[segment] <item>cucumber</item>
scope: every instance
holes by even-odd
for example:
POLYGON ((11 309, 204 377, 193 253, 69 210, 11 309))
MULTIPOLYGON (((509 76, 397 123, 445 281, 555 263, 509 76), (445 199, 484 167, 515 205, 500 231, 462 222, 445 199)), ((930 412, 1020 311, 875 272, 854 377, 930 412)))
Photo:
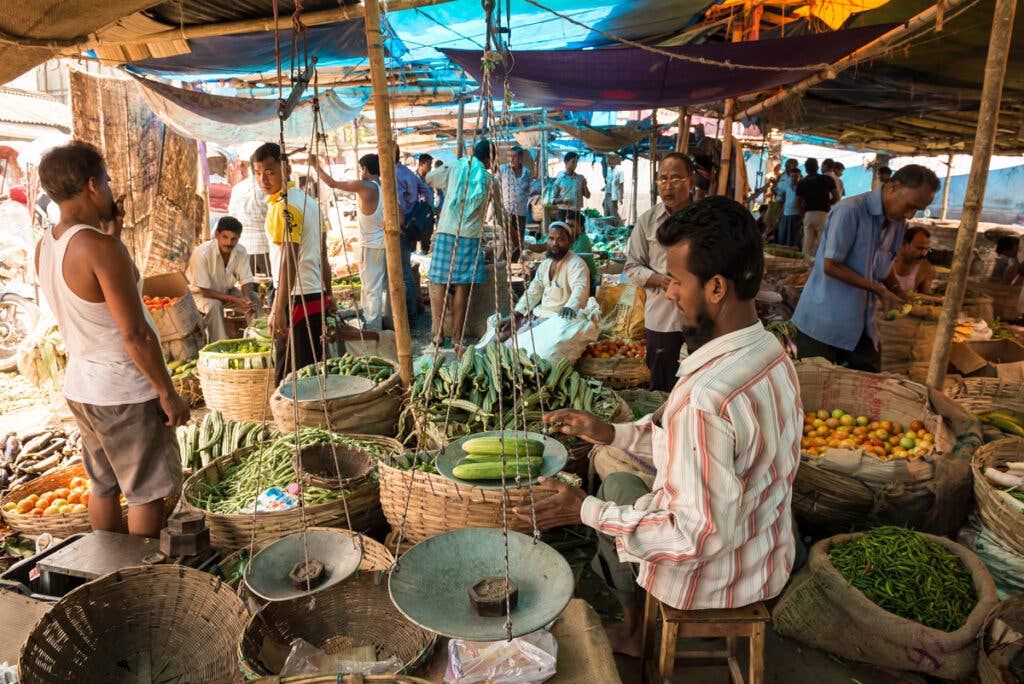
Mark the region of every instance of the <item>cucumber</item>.
MULTIPOLYGON (((499 462, 481 462, 463 461, 454 467, 453 474, 456 478, 464 480, 498 480, 502 478, 502 468, 499 462)), ((517 470, 520 475, 527 475, 526 461, 505 463, 504 476, 508 478, 514 478, 517 474, 517 470)), ((537 474, 543 459, 536 458, 529 461, 529 473, 537 474)))
MULTIPOLYGON (((518 437, 505 437, 504 442, 504 450, 507 456, 517 454, 521 456, 527 455, 534 458, 542 456, 545 448, 543 443, 537 440, 518 437)), ((502 450, 502 439, 499 435, 474 438, 467 440, 461 445, 463 450, 468 454, 500 454, 502 450)))
MULTIPOLYGON (((467 454, 461 463, 471 462, 476 463, 487 463, 489 462, 500 463, 501 459, 501 454, 467 454)), ((513 463, 517 461, 525 464, 526 461, 542 460, 542 457, 534 456, 528 456, 524 454, 517 456, 507 450, 505 456, 506 462, 513 463)))

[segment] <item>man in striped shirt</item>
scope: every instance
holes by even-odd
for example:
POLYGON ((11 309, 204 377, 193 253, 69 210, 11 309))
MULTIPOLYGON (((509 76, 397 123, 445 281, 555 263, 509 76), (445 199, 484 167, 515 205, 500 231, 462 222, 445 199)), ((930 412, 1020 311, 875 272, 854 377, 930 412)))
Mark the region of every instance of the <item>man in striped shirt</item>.
MULTIPOLYGON (((556 493, 535 505, 538 526, 584 523, 600 532, 599 552, 594 565, 623 605, 625 622, 609 636, 617 652, 639 656, 643 589, 666 604, 685 610, 739 607, 778 595, 789 578, 796 549, 790 508, 793 478, 799 461, 802 409, 796 371, 780 344, 759 322, 754 303, 764 269, 761 240, 751 213, 730 198, 714 197, 693 204, 668 219, 657 231, 658 241, 667 248, 669 284, 666 295, 682 312, 690 354, 680 365, 677 383, 660 410, 631 424, 612 425, 582 411, 558 410, 543 416, 553 429, 598 444, 611 444, 652 462, 657 472, 651 491, 633 474, 615 473, 606 478, 596 497, 554 481, 541 482, 556 493)), ((516 508, 516 514, 530 521, 529 506, 516 508)))

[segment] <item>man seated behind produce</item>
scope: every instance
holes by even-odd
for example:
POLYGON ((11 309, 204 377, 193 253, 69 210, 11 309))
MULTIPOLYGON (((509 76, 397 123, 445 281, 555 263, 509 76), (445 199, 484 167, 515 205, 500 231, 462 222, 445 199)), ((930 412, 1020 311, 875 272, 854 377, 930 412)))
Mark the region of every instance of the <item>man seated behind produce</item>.
POLYGON ((242 225, 235 217, 225 216, 220 218, 216 226, 214 237, 196 247, 190 258, 187 276, 198 310, 204 314, 209 342, 219 341, 227 338, 224 316, 225 306, 232 306, 244 312, 248 320, 261 309, 259 298, 253 287, 254 281, 247 252, 239 242, 243 229, 242 225))
MULTIPOLYGON (((657 473, 651 490, 635 474, 611 473, 604 481, 596 497, 553 480, 540 480, 554 494, 535 503, 537 527, 585 524, 600 532, 594 567, 622 603, 625 621, 610 634, 614 651, 639 656, 643 589, 670 606, 686 610, 736 608, 776 596, 788 581, 796 550, 790 509, 793 479, 798 465, 803 423, 801 398, 794 366, 778 341, 759 321, 754 301, 764 270, 761 235, 751 214, 737 202, 719 195, 696 203, 669 217, 656 233, 667 252, 667 297, 681 312, 690 354, 680 365, 677 383, 661 409, 633 423, 611 425, 584 411, 562 409, 543 415, 553 430, 601 445, 611 444, 653 464, 657 473)), ((532 522, 529 505, 515 508, 515 515, 532 522)))
POLYGON ((927 258, 930 248, 930 234, 928 230, 918 225, 907 229, 901 245, 893 263, 892 274, 900 288, 904 291, 910 293, 931 294, 935 270, 927 258))
POLYGON ((543 320, 557 315, 567 319, 572 318, 586 305, 589 295, 589 273, 585 261, 569 249, 573 239, 571 228, 563 222, 553 222, 550 227, 548 235, 546 257, 538 267, 533 280, 516 305, 513 317, 499 323, 499 334, 505 338, 511 332, 513 318, 517 329, 524 330, 524 324, 537 320, 543 320))

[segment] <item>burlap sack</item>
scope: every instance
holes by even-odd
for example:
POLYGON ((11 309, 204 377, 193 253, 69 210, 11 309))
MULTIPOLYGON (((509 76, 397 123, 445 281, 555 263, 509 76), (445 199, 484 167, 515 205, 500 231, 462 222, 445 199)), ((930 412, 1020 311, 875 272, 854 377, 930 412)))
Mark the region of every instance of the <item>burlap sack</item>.
MULTIPOLYGON (((405 388, 397 371, 397 363, 392 362, 396 370, 392 375, 369 391, 347 397, 324 401, 301 402, 296 403, 282 394, 279 386, 271 397, 270 407, 278 429, 289 432, 295 429, 295 415, 297 411, 299 425, 309 427, 321 427, 335 432, 392 436, 396 435, 398 416, 405 388)), ((280 385, 285 386, 292 381, 293 374, 288 374, 280 385)))
POLYGON ((975 670, 978 657, 979 635, 989 612, 998 602, 995 586, 987 570, 977 557, 964 547, 945 538, 925 535, 930 540, 942 545, 960 557, 973 577, 978 603, 962 627, 952 633, 932 629, 885 611, 848 583, 829 561, 828 548, 857 535, 839 535, 817 542, 810 551, 808 565, 794 577, 773 610, 773 625, 780 634, 796 639, 808 645, 850 659, 892 669, 915 671, 946 679, 957 679, 970 676, 975 670))
POLYGON ((596 297, 601 310, 600 321, 600 336, 609 339, 645 339, 645 291, 632 285, 601 285, 598 289, 596 297))
POLYGON ((610 473, 621 472, 633 474, 639 477, 648 487, 652 487, 655 477, 655 470, 652 463, 641 460, 626 452, 611 446, 595 446, 590 453, 590 457, 592 472, 598 475, 603 481, 610 473))

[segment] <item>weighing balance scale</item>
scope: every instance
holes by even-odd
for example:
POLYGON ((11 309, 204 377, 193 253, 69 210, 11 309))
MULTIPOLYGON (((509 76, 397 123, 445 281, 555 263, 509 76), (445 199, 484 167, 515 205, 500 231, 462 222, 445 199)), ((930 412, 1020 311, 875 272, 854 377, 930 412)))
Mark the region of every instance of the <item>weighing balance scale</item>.
MULTIPOLYGON (((468 440, 483 437, 497 437, 504 434, 507 440, 517 437, 524 437, 544 443, 544 453, 542 462, 539 468, 532 469, 529 474, 525 465, 520 468, 521 482, 517 485, 514 475, 505 477, 505 487, 525 487, 536 483, 540 477, 552 477, 563 469, 568 461, 568 451, 560 441, 538 432, 506 431, 486 431, 462 437, 450 443, 438 456, 434 464, 439 474, 458 484, 480 489, 502 489, 502 480, 466 480, 455 477, 452 470, 468 455, 461 447, 468 440)), ((506 461, 513 462, 516 456, 510 442, 506 449, 506 461)))
POLYGON ((312 528, 287 535, 273 542, 254 555, 245 570, 243 580, 252 592, 270 602, 288 600, 315 593, 337 584, 352 575, 358 568, 362 560, 363 548, 361 536, 354 538, 340 532, 325 528, 312 528))
POLYGON ((325 376, 314 376, 283 382, 279 390, 282 396, 289 399, 293 398, 293 390, 296 401, 303 403, 314 402, 337 399, 359 394, 373 389, 378 384, 366 377, 329 374, 325 376))
POLYGON ((500 528, 468 528, 449 532, 426 539, 407 551, 389 576, 389 592, 394 605, 415 624, 444 636, 479 641, 495 641, 507 639, 506 622, 510 621, 512 638, 541 629, 553 621, 563 612, 574 592, 574 578, 568 562, 553 548, 522 533, 508 531, 508 575, 516 594, 508 617, 504 614, 505 534, 500 528))

